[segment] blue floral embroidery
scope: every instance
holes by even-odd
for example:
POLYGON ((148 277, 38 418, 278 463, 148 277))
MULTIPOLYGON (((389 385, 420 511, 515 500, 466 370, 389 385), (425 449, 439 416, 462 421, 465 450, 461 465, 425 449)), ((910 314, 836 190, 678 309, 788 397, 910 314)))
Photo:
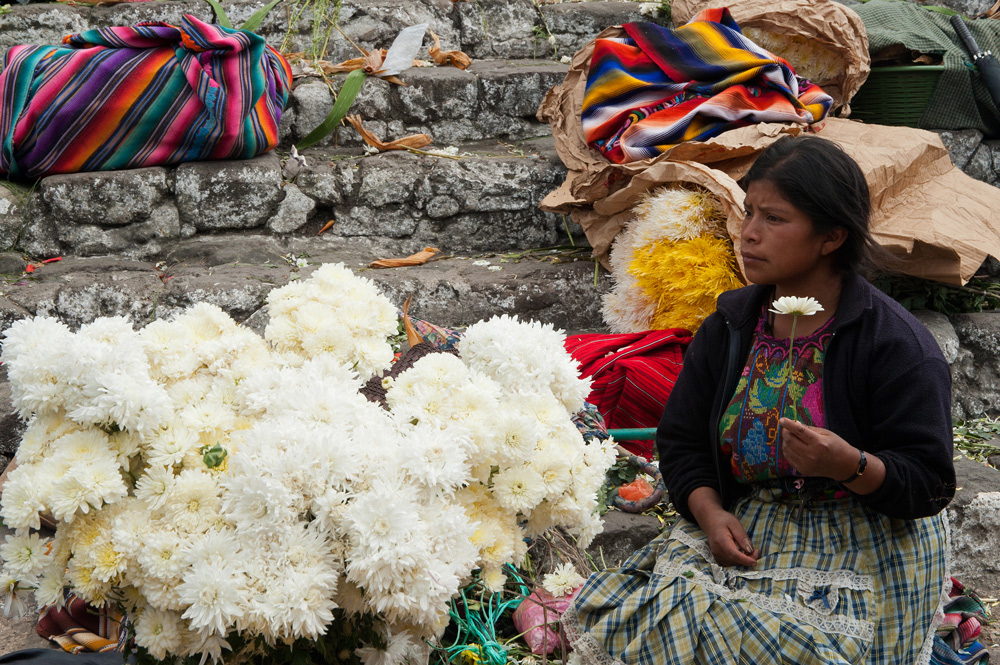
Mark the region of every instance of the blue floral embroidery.
POLYGON ((754 467, 758 467, 765 464, 769 461, 770 451, 770 446, 767 439, 765 427, 761 421, 757 420, 753 424, 752 428, 744 439, 740 448, 740 452, 745 462, 754 467))

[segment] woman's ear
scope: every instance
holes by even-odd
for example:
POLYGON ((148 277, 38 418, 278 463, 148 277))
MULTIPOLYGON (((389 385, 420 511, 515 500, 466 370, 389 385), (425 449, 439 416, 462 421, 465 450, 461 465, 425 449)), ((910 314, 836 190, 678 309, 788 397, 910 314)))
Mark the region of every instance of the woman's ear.
POLYGON ((844 243, 848 236, 848 232, 843 226, 839 226, 824 234, 825 238, 821 247, 821 255, 828 255, 839 249, 844 243))

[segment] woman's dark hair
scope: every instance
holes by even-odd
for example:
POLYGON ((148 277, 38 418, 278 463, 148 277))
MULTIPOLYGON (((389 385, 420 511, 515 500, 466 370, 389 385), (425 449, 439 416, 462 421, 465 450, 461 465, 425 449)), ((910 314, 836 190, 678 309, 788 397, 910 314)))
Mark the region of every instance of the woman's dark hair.
POLYGON ((745 192, 754 181, 767 181, 772 183, 790 203, 803 212, 813 221, 815 233, 824 233, 843 226, 848 235, 843 245, 834 253, 842 272, 856 272, 869 276, 878 271, 888 268, 894 261, 892 255, 876 243, 869 230, 871 207, 869 189, 863 173, 856 161, 834 142, 814 136, 789 136, 778 140, 763 151, 743 179, 743 187, 745 192))

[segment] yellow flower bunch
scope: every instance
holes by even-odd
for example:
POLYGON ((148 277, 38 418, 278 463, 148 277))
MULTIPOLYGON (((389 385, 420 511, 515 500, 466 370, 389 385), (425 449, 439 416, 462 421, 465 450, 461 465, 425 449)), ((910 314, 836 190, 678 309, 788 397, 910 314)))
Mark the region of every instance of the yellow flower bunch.
POLYGON ((633 208, 634 218, 613 245, 610 259, 615 286, 604 300, 603 312, 605 320, 614 332, 637 332, 651 329, 684 328, 695 331, 706 316, 715 310, 718 294, 742 285, 737 272, 732 246, 725 229, 725 218, 718 200, 712 194, 671 185, 657 189, 641 198, 633 208))

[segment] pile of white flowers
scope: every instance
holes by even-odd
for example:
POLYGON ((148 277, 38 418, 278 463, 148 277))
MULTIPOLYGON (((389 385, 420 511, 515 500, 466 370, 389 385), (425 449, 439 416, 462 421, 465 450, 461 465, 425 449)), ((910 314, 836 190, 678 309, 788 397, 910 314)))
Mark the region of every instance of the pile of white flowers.
POLYGON ((502 317, 470 326, 459 347, 461 357, 432 353, 387 384, 388 411, 358 393, 364 381, 388 367, 394 354, 386 338, 397 331, 396 310, 374 285, 339 265, 323 265, 310 278, 273 291, 268 298, 271 318, 263 340, 215 307, 201 303, 169 321, 156 321, 137 331, 123 318, 101 319, 73 333, 57 321, 40 318, 16 323, 7 331, 1 359, 8 365, 13 401, 28 424, 3 496, 0 515, 15 532, 0 549, 6 610, 18 609, 24 590, 33 589, 39 604, 60 603, 65 585, 92 604, 118 603, 134 623, 135 642, 156 659, 194 655, 219 659, 226 650, 257 642, 278 646, 325 635, 337 620, 372 617, 384 638, 355 651, 365 664, 395 662, 444 630, 450 600, 478 568, 486 585, 498 590, 505 582, 502 566, 525 557, 526 537, 560 525, 586 545, 600 529, 596 495, 615 456, 612 442, 586 444, 571 420, 590 388, 563 347, 563 335, 549 326, 502 317), (30 532, 49 511, 60 524, 51 543, 30 532))

